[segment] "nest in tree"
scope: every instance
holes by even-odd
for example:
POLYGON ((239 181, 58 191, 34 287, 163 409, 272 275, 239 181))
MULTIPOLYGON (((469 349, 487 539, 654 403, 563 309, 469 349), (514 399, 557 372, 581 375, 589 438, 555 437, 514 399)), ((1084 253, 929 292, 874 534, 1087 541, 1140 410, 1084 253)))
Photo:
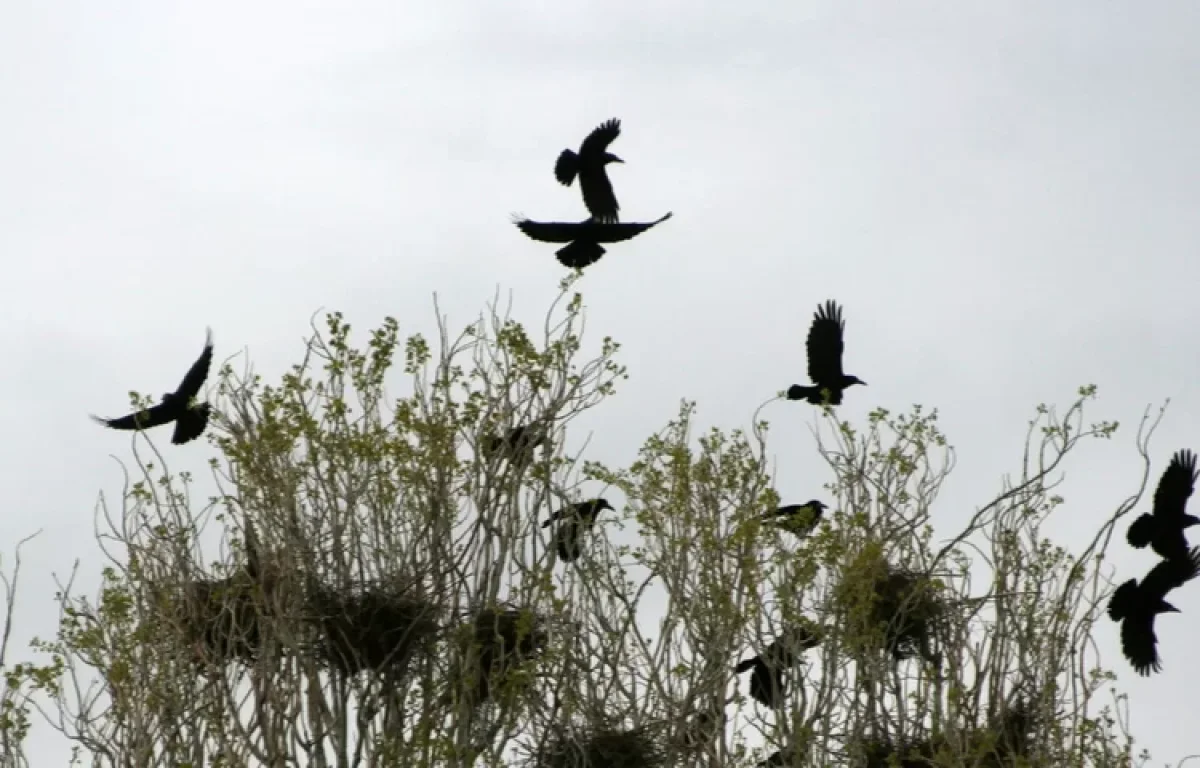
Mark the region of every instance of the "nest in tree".
MULTIPOLYGON (((944 607, 938 599, 932 580, 921 574, 901 569, 893 569, 879 554, 863 552, 851 573, 864 575, 854 577, 855 583, 863 586, 870 605, 863 612, 853 611, 866 618, 855 622, 857 633, 868 636, 882 628, 884 646, 897 661, 918 655, 932 664, 940 664, 940 656, 932 651, 933 626, 944 613, 944 607)), ((859 603, 861 594, 845 583, 843 595, 852 604, 859 603)))
POLYGON ((549 636, 544 627, 544 621, 532 610, 497 609, 489 608, 477 613, 472 621, 460 628, 459 657, 459 673, 451 677, 462 686, 472 705, 477 705, 492 698, 495 690, 510 680, 523 663, 539 654, 548 644, 549 636))
POLYGON ((318 626, 317 657, 349 676, 365 670, 401 672, 416 652, 428 644, 439 629, 438 618, 440 611, 438 606, 405 590, 390 590, 382 584, 372 584, 361 588, 339 591, 324 587, 314 589, 309 598, 308 612, 318 626))
POLYGON ((897 744, 887 739, 873 739, 862 743, 861 768, 929 768, 936 765, 935 760, 936 750, 930 740, 915 740, 897 744))
POLYGON ((591 732, 574 734, 567 732, 560 733, 545 746, 537 763, 538 768, 658 768, 667 762, 667 755, 661 744, 661 740, 645 727, 623 730, 608 728, 600 728, 591 732))
POLYGON ((218 580, 195 580, 185 584, 180 595, 167 598, 172 624, 180 630, 188 646, 193 650, 195 661, 204 666, 218 666, 230 661, 255 662, 262 648, 266 602, 265 590, 243 571, 234 576, 218 580))

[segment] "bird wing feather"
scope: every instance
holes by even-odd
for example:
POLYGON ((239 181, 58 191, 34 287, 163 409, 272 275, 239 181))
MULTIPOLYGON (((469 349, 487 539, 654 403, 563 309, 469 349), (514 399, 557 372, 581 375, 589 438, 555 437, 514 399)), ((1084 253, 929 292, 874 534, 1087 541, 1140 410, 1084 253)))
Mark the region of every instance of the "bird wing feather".
POLYGON ((620 119, 614 118, 599 125, 582 142, 579 153, 581 159, 585 164, 591 158, 604 154, 610 145, 620 134, 620 119))
POLYGON ((835 382, 843 375, 842 363, 844 323, 840 307, 832 299, 817 309, 807 337, 807 356, 809 377, 816 384, 835 382))
POLYGON ((113 429, 128 430, 148 429, 169 423, 177 417, 177 410, 171 403, 161 403, 116 419, 106 419, 92 415, 94 420, 113 429))
POLYGON ((551 243, 570 243, 580 236, 587 223, 563 222, 538 222, 527 219, 520 218, 513 220, 517 227, 528 237, 537 241, 551 243))
POLYGON ((1140 675, 1148 675, 1150 671, 1161 671, 1161 663, 1156 650, 1157 639, 1153 626, 1153 616, 1140 616, 1124 620, 1121 629, 1122 652, 1140 675))
POLYGON ((191 367, 175 392, 186 402, 198 394, 209 374, 213 355, 213 343, 211 327, 206 332, 206 344, 201 354, 191 367))
POLYGON ((1184 515, 1187 501, 1193 492, 1197 477, 1196 456, 1189 450, 1183 450, 1176 453, 1161 478, 1155 492, 1153 510, 1155 516, 1160 518, 1178 518, 1184 515))

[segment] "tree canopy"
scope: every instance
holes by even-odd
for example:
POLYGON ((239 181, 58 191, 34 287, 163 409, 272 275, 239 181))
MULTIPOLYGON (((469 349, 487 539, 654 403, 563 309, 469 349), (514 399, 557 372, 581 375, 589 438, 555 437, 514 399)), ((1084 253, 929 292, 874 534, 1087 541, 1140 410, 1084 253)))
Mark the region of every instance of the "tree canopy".
POLYGON ((459 331, 439 316, 437 338, 406 337, 391 317, 356 346, 348 320, 335 311, 312 333, 301 362, 276 381, 222 365, 206 440, 215 448, 210 479, 170 471, 166 436, 137 432, 123 492, 99 510, 109 565, 96 595, 62 586, 59 632, 24 659, 1 646, 0 766, 28 765, 21 743, 39 717, 74 743, 81 761, 100 766, 715 766, 1133 766, 1137 761, 1123 708, 1091 637, 1112 587, 1102 562, 1117 523, 1144 497, 1154 419, 1143 420, 1135 442, 1147 469, 1142 482, 1080 545, 1064 549, 1042 533, 1064 500, 1054 492, 1065 461, 1084 441, 1112 438, 1118 425, 1088 418, 1095 387, 1082 387, 1064 411, 1038 405, 1014 473, 959 526, 934 533, 933 514, 955 456, 932 409, 874 410, 863 424, 847 424, 830 404, 803 407, 826 471, 800 499, 781 499, 775 489, 767 422, 747 404, 747 429, 704 429, 697 404, 689 401, 621 467, 589 459, 575 419, 603 407, 607 424, 620 423, 620 346, 611 338, 585 345, 583 300, 570 279, 539 329, 524 328, 494 306, 459 331), (602 496, 612 505, 572 534, 579 550, 569 563, 558 555, 556 510, 602 496), (773 509, 812 497, 828 506, 808 535, 796 536, 768 521, 773 509))

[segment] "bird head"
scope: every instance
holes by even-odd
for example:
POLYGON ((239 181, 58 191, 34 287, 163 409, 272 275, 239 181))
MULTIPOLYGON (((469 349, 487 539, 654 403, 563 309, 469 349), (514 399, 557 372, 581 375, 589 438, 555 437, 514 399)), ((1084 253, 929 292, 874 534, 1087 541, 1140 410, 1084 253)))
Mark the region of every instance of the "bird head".
POLYGON ((1187 528, 1195 525, 1200 524, 1200 519, 1195 516, 1188 514, 1189 515, 1184 515, 1183 520, 1182 528, 1187 528))
POLYGON ((814 499, 806 502, 805 506, 811 507, 820 512, 822 512, 829 507, 821 501, 814 499))
POLYGON ((846 377, 846 381, 845 386, 848 387, 857 384, 866 386, 868 384, 866 382, 852 375, 846 377))
POLYGON ((602 498, 598 498, 595 503, 594 507, 597 513, 601 510, 608 510, 615 511, 615 509, 606 499, 602 498))
POLYGON ((161 398, 161 402, 169 402, 173 401, 176 397, 175 393, 167 393, 163 394, 161 398))
POLYGON ((1172 612, 1177 613, 1181 611, 1167 601, 1161 600, 1158 612, 1161 613, 1165 613, 1172 612))
POLYGON ((625 163, 622 159, 615 155, 611 153, 606 152, 604 156, 604 160, 605 164, 614 163, 625 163))

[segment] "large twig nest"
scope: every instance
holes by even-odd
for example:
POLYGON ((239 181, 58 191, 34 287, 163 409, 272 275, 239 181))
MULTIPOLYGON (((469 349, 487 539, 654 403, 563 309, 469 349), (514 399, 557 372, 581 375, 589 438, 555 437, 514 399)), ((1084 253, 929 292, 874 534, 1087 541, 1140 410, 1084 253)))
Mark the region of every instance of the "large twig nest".
POLYGON ((318 625, 317 656, 331 667, 351 675, 365 670, 401 672, 416 652, 428 646, 438 631, 440 607, 405 589, 391 589, 383 584, 372 584, 361 588, 340 591, 325 587, 314 588, 309 598, 309 613, 318 625))
POLYGON ((875 548, 862 551, 840 586, 840 597, 849 610, 851 635, 861 641, 877 636, 896 661, 918 656, 935 665, 941 661, 932 646, 935 624, 944 614, 945 607, 939 599, 933 580, 917 572, 892 567, 875 548))
POLYGON ((549 640, 544 620, 530 609, 504 609, 488 608, 477 612, 471 621, 459 627, 456 665, 451 671, 451 682, 474 706, 493 698, 496 691, 507 684, 521 681, 524 663, 534 658, 544 650, 549 640))
POLYGON ((192 650, 196 662, 204 666, 219 666, 231 661, 253 662, 257 659, 263 643, 266 596, 264 588, 242 571, 232 577, 216 580, 201 579, 188 582, 174 595, 164 595, 166 616, 170 619, 169 623, 181 633, 186 645, 192 650))
POLYGON ((658 735, 648 728, 620 729, 604 727, 583 733, 564 731, 553 737, 543 749, 537 763, 538 768, 658 768, 667 762, 667 754, 658 735))

